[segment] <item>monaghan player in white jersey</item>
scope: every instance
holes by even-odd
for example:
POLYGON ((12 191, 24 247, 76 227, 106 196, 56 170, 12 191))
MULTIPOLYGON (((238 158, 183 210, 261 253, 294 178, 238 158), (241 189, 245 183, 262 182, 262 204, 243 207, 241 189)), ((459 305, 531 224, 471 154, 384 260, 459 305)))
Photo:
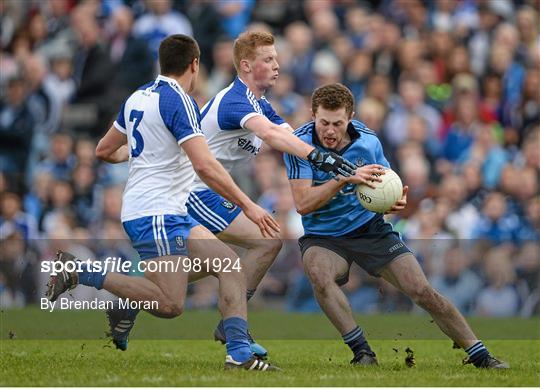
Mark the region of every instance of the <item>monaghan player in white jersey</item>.
MULTIPOLYGON (((271 216, 247 197, 235 184, 229 174, 210 152, 200 128, 198 106, 187 93, 192 91, 198 75, 200 52, 197 44, 192 38, 182 35, 173 35, 162 41, 159 51, 161 73, 154 82, 145 85, 131 95, 123 105, 116 121, 99 143, 96 150, 98 157, 111 163, 129 161, 129 175, 123 196, 122 215, 123 226, 133 245, 149 269, 152 261, 157 269, 165 262, 180 264, 183 258, 235 258, 236 254, 188 214, 185 203, 196 173, 212 188, 232 202, 239 205, 264 236, 276 236, 280 228, 271 216)), ((107 290, 122 298, 142 302, 157 302, 157 307, 149 312, 160 317, 172 318, 182 314, 188 281, 208 274, 188 274, 182 266, 170 268, 166 271, 146 271, 143 277, 134 277, 112 272, 95 272, 91 263, 80 261, 69 253, 58 252, 57 261, 77 261, 77 271, 70 272, 66 270, 50 277, 47 294, 52 302, 64 292, 81 284, 107 290)), ((247 310, 245 278, 241 271, 227 271, 213 261, 209 273, 219 278, 219 306, 228 342, 225 368, 238 368, 250 370, 278 370, 252 354, 248 340, 247 310)), ((129 332, 138 309, 111 311, 109 317, 112 332, 117 334, 129 332)))
MULTIPOLYGON (((317 149, 292 134, 292 129, 274 110, 264 95, 266 90, 274 86, 279 74, 279 64, 272 34, 265 32, 250 31, 242 33, 235 41, 233 49, 234 63, 238 75, 230 85, 221 91, 201 109, 201 127, 206 137, 210 150, 221 164, 230 172, 249 163, 257 154, 263 142, 280 151, 288 153, 309 161, 318 169, 328 171, 329 167, 316 162, 324 158, 317 156, 317 149)), ((266 239, 235 203, 228 201, 209 187, 201 178, 197 177, 187 203, 189 214, 200 223, 205 226, 221 240, 248 249, 242 261, 246 276, 248 301, 255 292, 256 288, 275 259, 283 243, 278 239, 266 239)), ((215 339, 224 343, 228 341, 221 321, 214 332, 215 339)), ((250 338, 252 352, 261 357, 267 357, 267 351, 250 338)), ((329 152, 331 159, 347 164, 339 155, 329 152)), ((353 171, 357 167, 349 164, 353 171)))

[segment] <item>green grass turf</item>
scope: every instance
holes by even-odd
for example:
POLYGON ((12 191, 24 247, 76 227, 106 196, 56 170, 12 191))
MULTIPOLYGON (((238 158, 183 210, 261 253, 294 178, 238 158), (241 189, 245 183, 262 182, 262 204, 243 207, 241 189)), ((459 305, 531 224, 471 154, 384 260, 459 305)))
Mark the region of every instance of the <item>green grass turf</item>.
POLYGON ((379 357, 380 367, 349 366, 351 354, 322 314, 297 315, 278 312, 254 312, 250 314, 252 326, 259 339, 271 352, 270 360, 286 370, 282 373, 270 373, 235 371, 223 371, 224 347, 208 339, 218 316, 215 312, 187 312, 184 317, 172 320, 156 319, 146 314, 141 315, 134 330, 129 350, 124 352, 113 349, 103 335, 105 326, 103 312, 81 311, 48 313, 34 309, 15 311, 2 311, 0 318, 0 385, 5 386, 367 386, 536 386, 540 384, 540 359, 539 320, 508 319, 504 320, 472 319, 473 325, 479 332, 492 337, 484 337, 484 342, 494 354, 509 362, 512 368, 506 371, 479 370, 470 365, 461 366, 464 351, 452 349, 452 342, 440 336, 427 316, 407 315, 385 315, 359 316, 358 320, 370 335, 370 342, 379 357), (406 347, 414 350, 416 366, 412 368, 405 366, 406 347))

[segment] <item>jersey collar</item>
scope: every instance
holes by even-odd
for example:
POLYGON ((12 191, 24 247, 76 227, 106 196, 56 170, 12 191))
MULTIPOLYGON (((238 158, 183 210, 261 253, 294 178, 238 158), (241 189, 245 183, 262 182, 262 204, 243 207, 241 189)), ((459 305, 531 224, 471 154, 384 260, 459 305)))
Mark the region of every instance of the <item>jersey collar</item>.
POLYGON ((315 127, 315 122, 313 122, 312 137, 312 143, 317 146, 323 149, 332 151, 342 156, 348 148, 360 137, 360 133, 354 129, 354 125, 350 121, 347 127, 347 132, 350 137, 351 142, 344 147, 339 151, 331 149, 327 149, 323 146, 318 137, 315 127))
POLYGON ((175 79, 162 75, 158 75, 156 80, 157 82, 162 81, 167 83, 172 87, 182 92, 184 92, 182 88, 175 79))
MULTIPOLYGON (((251 89, 250 90, 248 86, 237 74, 235 81, 237 80, 240 84, 244 86, 254 97, 255 95, 251 89)), ((262 94, 260 99, 256 99, 256 97, 254 98, 258 101, 259 100, 265 99, 265 96, 263 95, 262 94)))

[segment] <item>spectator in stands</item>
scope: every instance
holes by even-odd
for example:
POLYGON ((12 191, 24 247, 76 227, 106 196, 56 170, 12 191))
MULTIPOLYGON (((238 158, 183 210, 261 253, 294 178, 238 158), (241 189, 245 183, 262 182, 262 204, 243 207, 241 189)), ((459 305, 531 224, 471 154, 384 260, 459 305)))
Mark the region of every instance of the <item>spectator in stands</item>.
POLYGON ((23 293, 24 288, 32 287, 35 284, 31 281, 29 285, 24 285, 29 277, 22 277, 23 275, 27 276, 31 274, 23 274, 24 266, 23 260, 25 252, 25 244, 20 231, 9 225, 3 225, 0 229, 0 244, 3 248, 0 251, 0 308, 4 309, 9 308, 22 308, 27 302, 23 293))
POLYGON ((473 239, 481 240, 485 240, 495 245, 503 243, 510 243, 516 240, 520 221, 517 215, 508 212, 508 207, 507 202, 503 194, 499 192, 491 192, 485 199, 480 217, 474 226, 471 234, 473 239))
MULTIPOLYGON (((201 53, 201 63, 205 68, 207 72, 211 72, 214 65, 213 54, 212 54, 214 45, 224 33, 221 23, 221 16, 216 8, 214 0, 201 0, 189 2, 187 10, 187 16, 191 22, 193 28, 194 38, 198 42, 201 53)), ((273 2, 272 6, 279 7, 282 2, 273 2)))
POLYGON ((431 282, 434 288, 449 298, 459 310, 463 314, 468 314, 473 310, 475 297, 482 287, 482 280, 478 275, 468 268, 470 261, 467 254, 461 246, 457 245, 448 249, 444 255, 444 273, 431 278, 431 282))
POLYGON ((69 227, 74 228, 77 224, 77 219, 75 214, 73 201, 74 197, 74 190, 70 182, 66 180, 55 180, 52 184, 51 198, 49 206, 45 212, 42 224, 45 237, 51 237, 56 228, 59 223, 69 222, 69 227))
POLYGON ((70 0, 47 0, 44 5, 44 13, 46 17, 47 31, 48 36, 52 38, 56 37, 58 33, 65 31, 69 26, 69 14, 71 7, 70 0))
POLYGON ((344 76, 344 83, 352 92, 356 101, 360 101, 363 99, 369 75, 372 71, 372 57, 370 53, 365 51, 356 51, 352 56, 346 68, 344 76))
POLYGON ((468 45, 469 52, 471 53, 471 66, 472 70, 476 76, 480 76, 486 72, 488 65, 490 52, 490 48, 493 32, 496 26, 499 21, 499 17, 494 10, 493 2, 487 1, 479 4, 478 9, 478 16, 479 20, 478 25, 469 40, 468 45))
POLYGON ((77 86, 73 77, 73 61, 72 54, 67 46, 65 47, 60 47, 50 54, 50 71, 46 76, 44 80, 44 87, 52 93, 59 106, 61 111, 71 102, 75 95, 77 86))
POLYGON ((292 23, 285 28, 285 38, 289 45, 292 59, 289 71, 293 78, 294 82, 294 91, 305 96, 310 95, 315 87, 315 78, 311 71, 315 53, 312 47, 313 37, 313 31, 303 22, 298 21, 292 23))
POLYGON ((249 21, 252 10, 255 5, 255 0, 223 0, 216 3, 217 11, 219 12, 221 21, 221 26, 231 39, 236 39, 241 32, 243 32, 249 21))
POLYGON ((424 103, 424 90, 418 78, 405 75, 400 78, 399 85, 399 91, 400 99, 396 107, 390 112, 385 127, 386 135, 390 144, 395 147, 402 143, 406 138, 407 134, 403 127, 403 123, 406 123, 410 115, 414 114, 423 118, 427 122, 429 137, 436 138, 440 126, 441 120, 440 114, 433 108, 424 103))
POLYGON ((97 109, 97 117, 94 125, 84 128, 85 132, 90 132, 96 134, 100 134, 109 122, 113 114, 113 109, 108 99, 111 86, 111 76, 113 73, 113 66, 106 48, 102 43, 100 39, 100 29, 95 19, 89 15, 83 16, 85 11, 81 10, 82 15, 72 19, 72 26, 77 35, 79 45, 75 57, 74 75, 78 85, 76 94, 74 99, 74 103, 91 105, 97 109))
POLYGON ((521 100, 514 114, 512 122, 513 127, 517 129, 517 133, 515 141, 510 143, 521 143, 526 135, 524 132, 530 126, 538 125, 540 122, 540 95, 537 90, 540 90, 540 71, 538 67, 534 68, 528 68, 526 73, 521 100))
POLYGON ((16 181, 23 183, 29 154, 36 121, 35 120, 27 98, 28 94, 25 79, 20 76, 15 76, 8 81, 7 93, 0 99, 0 170, 14 177, 16 181))
POLYGON ((475 98, 469 95, 461 95, 457 97, 456 106, 456 115, 455 120, 450 126, 442 146, 442 157, 451 163, 456 163, 471 146, 473 143, 475 134, 478 129, 477 106, 477 102, 475 98))
POLYGON ((130 8, 123 6, 113 11, 112 19, 114 31, 108 46, 109 56, 114 66, 113 75, 111 82, 111 105, 116 107, 120 105, 127 96, 142 85, 152 80, 154 75, 154 60, 152 54, 145 41, 134 36, 132 32, 133 20, 133 14, 130 8))
POLYGON ((90 225, 92 222, 99 218, 99 214, 97 210, 96 192, 100 189, 96 186, 95 187, 96 177, 95 172, 91 166, 83 164, 78 164, 74 169, 72 175, 73 190, 74 194, 73 201, 73 207, 78 221, 81 225, 86 226, 90 225))
POLYGON ((476 314, 484 316, 495 316, 500 317, 516 315, 520 306, 519 296, 515 288, 515 271, 509 259, 510 251, 504 247, 498 247, 489 251, 484 261, 483 269, 488 283, 486 287, 480 291, 476 301, 476 314))
POLYGON ((147 10, 141 17, 136 20, 133 29, 133 34, 137 37, 145 40, 155 59, 157 58, 159 44, 165 37, 175 34, 182 34, 192 36, 193 34, 192 26, 189 20, 180 12, 173 10, 171 0, 146 0, 145 3, 147 10))
POLYGON ((53 177, 51 173, 43 170, 34 173, 33 182, 30 191, 25 195, 23 200, 24 208, 33 218, 37 223, 38 231, 43 232, 42 223, 45 213, 49 206, 50 200, 50 194, 52 190, 53 177))
POLYGON ((16 193, 5 192, 0 199, 0 230, 9 230, 14 228, 24 241, 28 242, 33 239, 37 239, 37 231, 36 220, 29 214, 23 211, 20 197, 16 193))
POLYGON ((537 237, 536 241, 532 240, 525 241, 521 248, 514 263, 519 279, 524 280, 529 291, 538 291, 540 284, 540 245, 537 237))
POLYGON ((480 224, 479 219, 479 210, 472 204, 465 201, 467 194, 467 189, 464 184, 464 180, 461 175, 453 174, 446 174, 443 178, 440 184, 439 191, 439 198, 446 199, 449 208, 447 217, 445 223, 450 232, 460 239, 471 239, 475 226, 480 224))
POLYGON ((408 241, 408 247, 411 248, 420 262, 424 271, 428 274, 435 276, 441 275, 445 268, 443 261, 443 256, 446 251, 453 243, 451 234, 444 230, 443 220, 435 210, 436 204, 432 199, 426 198, 421 201, 416 212, 408 219, 403 230, 403 235, 408 241))
POLYGON ((51 173, 55 179, 61 179, 65 180, 70 179, 71 175, 76 163, 75 157, 73 154, 73 139, 70 133, 66 131, 59 131, 53 135, 50 144, 50 152, 48 157, 40 163, 36 169, 38 171, 42 170, 51 173))
POLYGON ((208 76, 205 93, 208 96, 214 96, 221 90, 228 86, 233 80, 236 74, 233 59, 233 42, 227 38, 223 37, 214 42, 212 52, 212 56, 214 65, 208 76))
POLYGON ((311 120, 311 115, 308 103, 303 97, 294 91, 294 83, 293 79, 289 73, 280 73, 279 78, 276 84, 272 89, 268 96, 268 97, 275 109, 280 112, 280 116, 293 128, 297 128, 307 121, 311 120))
POLYGON ((397 55, 400 42, 401 44, 401 31, 398 25, 390 21, 385 21, 383 28, 380 48, 374 52, 374 63, 373 68, 376 73, 388 76, 394 85, 397 85, 400 71, 397 59, 397 55))
POLYGON ((48 65, 43 57, 37 54, 31 54, 26 60, 24 64, 24 72, 29 88, 29 94, 28 101, 34 117, 36 121, 29 158, 29 163, 27 175, 29 183, 36 165, 47 153, 49 140, 48 139, 50 135, 58 130, 60 124, 61 108, 60 102, 56 97, 55 93, 45 81, 49 72, 48 65))
POLYGON ((368 128, 376 133, 380 138, 383 134, 381 132, 385 117, 386 113, 386 107, 376 99, 371 97, 367 97, 361 100, 360 100, 357 106, 356 112, 359 120, 365 124, 368 128))
POLYGON ((526 73, 524 67, 514 60, 514 52, 509 50, 508 45, 500 44, 496 44, 491 48, 490 65, 494 70, 502 79, 502 108, 501 119, 504 126, 511 125, 512 113, 518 106, 524 83, 526 73))
POLYGON ((422 146, 414 142, 409 142, 402 145, 399 150, 398 161, 399 172, 403 182, 407 183, 410 188, 407 197, 407 208, 401 212, 399 216, 406 218, 414 214, 421 200, 425 198, 429 198, 435 195, 436 191, 434 186, 430 181, 430 166, 423 153, 422 146), (413 153, 408 158, 405 153, 408 148, 413 153))

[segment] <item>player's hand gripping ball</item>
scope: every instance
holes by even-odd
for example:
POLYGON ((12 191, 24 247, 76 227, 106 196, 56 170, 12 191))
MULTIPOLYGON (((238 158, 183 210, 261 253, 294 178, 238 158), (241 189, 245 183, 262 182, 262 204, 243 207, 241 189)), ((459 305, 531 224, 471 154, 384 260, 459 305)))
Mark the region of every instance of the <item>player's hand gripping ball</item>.
POLYGON ((392 169, 386 169, 384 174, 381 175, 382 182, 372 181, 372 182, 376 189, 371 188, 363 184, 356 185, 356 196, 363 207, 370 211, 383 214, 393 206, 403 195, 403 186, 400 177, 392 169))

